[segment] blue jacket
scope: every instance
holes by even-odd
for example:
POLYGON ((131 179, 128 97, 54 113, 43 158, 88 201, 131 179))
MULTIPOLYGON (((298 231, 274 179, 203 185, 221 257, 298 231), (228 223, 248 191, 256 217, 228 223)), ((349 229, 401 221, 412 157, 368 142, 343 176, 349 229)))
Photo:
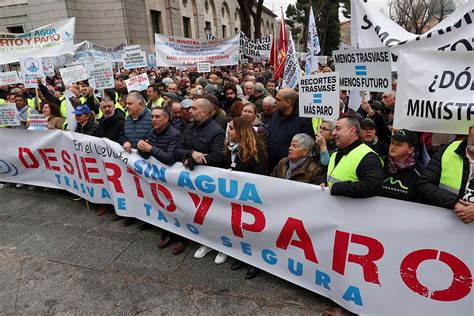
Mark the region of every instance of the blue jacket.
POLYGON ((311 118, 307 118, 299 117, 298 105, 297 103, 291 114, 287 117, 284 117, 278 110, 274 113, 270 121, 268 131, 268 140, 267 144, 270 167, 272 170, 282 158, 287 157, 290 144, 293 136, 299 133, 306 133, 314 139, 314 131, 312 127, 312 123, 311 118))
POLYGON ((159 133, 154 129, 149 133, 147 139, 149 144, 152 145, 152 149, 150 153, 146 153, 139 150, 138 152, 143 159, 148 159, 151 155, 159 161, 167 165, 173 165, 175 161, 174 156, 174 151, 181 138, 181 134, 179 130, 175 128, 168 123, 164 130, 159 133))
POLYGON ((121 134, 118 142, 123 145, 125 142, 129 141, 134 149, 136 149, 137 145, 140 140, 145 140, 152 129, 151 113, 146 107, 136 120, 133 119, 132 116, 128 116, 125 120, 124 128, 121 134))

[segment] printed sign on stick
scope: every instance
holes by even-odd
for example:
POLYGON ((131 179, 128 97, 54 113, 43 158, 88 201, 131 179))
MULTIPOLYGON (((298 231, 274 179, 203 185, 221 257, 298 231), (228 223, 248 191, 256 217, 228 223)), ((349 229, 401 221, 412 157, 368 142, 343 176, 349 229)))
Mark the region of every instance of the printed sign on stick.
POLYGON ((339 113, 339 72, 332 72, 330 73, 324 73, 311 76, 303 76, 299 83, 300 90, 299 91, 300 98, 299 103, 299 114, 303 117, 315 117, 330 120, 337 120, 339 113))

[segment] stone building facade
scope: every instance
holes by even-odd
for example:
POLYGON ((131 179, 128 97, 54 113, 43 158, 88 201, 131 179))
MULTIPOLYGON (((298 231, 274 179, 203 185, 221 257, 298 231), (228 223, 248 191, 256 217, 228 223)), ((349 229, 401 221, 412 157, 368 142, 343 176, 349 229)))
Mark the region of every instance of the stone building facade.
MULTIPOLYGON (((230 37, 240 30, 241 23, 238 3, 234 0, 87 0, 76 1, 71 0, 0 0, 0 32, 22 33, 53 22, 70 17, 76 17, 76 42, 87 40, 105 46, 115 46, 125 42, 131 45, 141 45, 143 50, 154 51, 154 33, 194 38, 205 39, 207 29, 218 38, 230 37)), ((262 34, 271 34, 274 27, 276 15, 265 7, 262 12, 262 34)), ((246 21, 242 23, 251 23, 246 21)))

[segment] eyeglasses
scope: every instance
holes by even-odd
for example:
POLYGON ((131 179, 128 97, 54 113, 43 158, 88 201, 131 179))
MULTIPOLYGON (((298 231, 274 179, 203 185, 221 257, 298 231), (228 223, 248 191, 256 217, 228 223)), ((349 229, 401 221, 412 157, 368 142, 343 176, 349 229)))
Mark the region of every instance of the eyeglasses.
POLYGON ((325 127, 320 127, 320 130, 323 131, 330 131, 330 129, 325 127))

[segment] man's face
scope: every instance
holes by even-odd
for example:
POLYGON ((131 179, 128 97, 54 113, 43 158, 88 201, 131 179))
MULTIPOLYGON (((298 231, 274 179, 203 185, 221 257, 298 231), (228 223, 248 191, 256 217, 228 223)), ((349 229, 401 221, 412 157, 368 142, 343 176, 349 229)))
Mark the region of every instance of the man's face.
POLYGON ((361 128, 360 136, 361 140, 367 144, 369 144, 373 143, 374 140, 376 135, 376 129, 372 126, 365 126, 361 128))
POLYGON ((347 121, 347 119, 341 119, 337 121, 336 126, 332 133, 333 138, 336 144, 336 146, 342 149, 345 148, 353 142, 353 138, 356 132, 355 131, 355 127, 349 127, 349 125, 347 121))
POLYGON ((392 93, 386 92, 382 94, 381 102, 384 104, 385 108, 392 109, 394 108, 395 104, 395 100, 391 94, 392 93))
POLYGON ((194 101, 190 109, 190 115, 191 121, 198 124, 202 122, 206 119, 208 114, 206 112, 200 102, 194 101))
POLYGON ((268 102, 264 101, 263 103, 262 101, 262 109, 265 116, 271 116, 274 112, 275 109, 270 102, 268 102))
POLYGON ((226 98, 229 100, 234 100, 236 97, 236 95, 232 89, 229 89, 225 91, 226 98))
POLYGON ((79 114, 75 116, 76 120, 77 123, 80 124, 84 124, 88 121, 89 117, 89 115, 87 114, 79 114))
POLYGON ((117 80, 115 83, 115 89, 118 90, 119 90, 124 87, 124 82, 121 80, 117 80))
POLYGON ((131 116, 133 117, 137 117, 140 113, 142 109, 142 106, 141 106, 139 101, 135 99, 136 98, 132 96, 128 96, 126 99, 126 106, 125 104, 126 109, 131 116))
POLYGON ((113 116, 114 114, 115 107, 112 101, 104 101, 100 103, 100 108, 105 118, 108 118, 113 116))
POLYGON ((245 118, 251 122, 252 122, 255 120, 256 116, 255 110, 254 110, 253 106, 249 105, 247 105, 243 107, 241 117, 245 118))
POLYGON ((276 96, 275 98, 276 100, 278 110, 281 112, 285 111, 287 108, 291 106, 290 103, 290 101, 286 100, 283 99, 283 95, 282 91, 279 91, 276 96))
POLYGON ((171 118, 173 119, 177 118, 181 118, 182 114, 182 111, 179 103, 176 102, 172 104, 171 111, 171 118))
POLYGON ((389 153, 390 157, 397 161, 406 159, 407 157, 413 153, 414 149, 414 148, 409 145, 409 143, 405 142, 401 142, 396 140, 392 140, 390 145, 389 148, 389 153))
POLYGON ((190 109, 191 108, 182 108, 181 111, 181 117, 184 121, 189 122, 191 120, 190 109))
POLYGON ((275 83, 273 82, 268 82, 266 86, 266 87, 268 91, 268 92, 272 94, 275 88, 275 83))
POLYGON ((16 97, 15 96, 14 101, 16 105, 17 109, 21 109, 25 106, 27 105, 26 100, 25 100, 21 97, 16 97))
POLYGON ((83 86, 81 89, 81 92, 82 96, 86 96, 86 97, 92 94, 93 93, 93 89, 92 88, 87 86, 83 86))
POLYGON ((256 80, 255 76, 251 75, 250 74, 247 78, 247 80, 253 83, 257 82, 256 81, 256 80))
POLYGON ((159 98, 159 94, 155 91, 154 92, 153 88, 150 87, 146 89, 146 92, 149 99, 154 102, 155 101, 159 98))
POLYGON ((164 128, 168 123, 168 117, 164 115, 162 110, 160 109, 156 109, 152 111, 152 120, 153 128, 158 131, 160 131, 164 129, 164 128))
POLYGON ((178 88, 176 84, 172 83, 170 85, 169 83, 167 90, 169 91, 167 92, 174 93, 176 94, 178 90, 178 88))
POLYGON ((248 96, 250 96, 254 95, 254 85, 252 83, 246 82, 244 85, 244 94, 248 96))

